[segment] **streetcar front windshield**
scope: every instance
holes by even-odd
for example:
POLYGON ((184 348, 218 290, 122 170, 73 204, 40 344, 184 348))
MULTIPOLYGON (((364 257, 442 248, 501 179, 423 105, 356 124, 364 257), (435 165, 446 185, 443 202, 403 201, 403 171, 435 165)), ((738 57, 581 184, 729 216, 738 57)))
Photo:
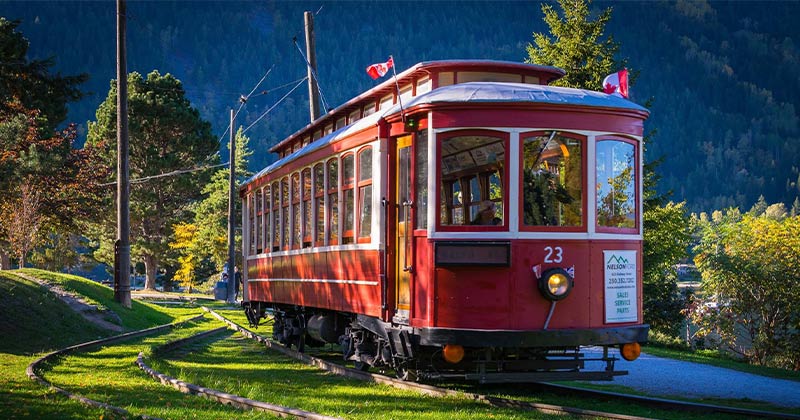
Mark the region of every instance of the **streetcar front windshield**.
POLYGON ((440 183, 440 221, 442 226, 466 226, 475 225, 506 226, 504 206, 505 189, 504 182, 506 178, 507 138, 486 133, 465 133, 444 139, 441 144, 440 183))
POLYGON ((522 184, 521 188, 522 210, 521 224, 525 227, 555 226, 560 227, 578 227, 583 225, 583 193, 584 177, 582 147, 582 139, 570 137, 553 132, 546 133, 533 133, 522 137, 522 184))
POLYGON ((613 139, 604 139, 597 142, 597 160, 596 164, 597 178, 596 194, 597 222, 599 230, 631 230, 637 227, 636 223, 637 205, 638 200, 636 188, 637 182, 635 145, 631 142, 613 139))

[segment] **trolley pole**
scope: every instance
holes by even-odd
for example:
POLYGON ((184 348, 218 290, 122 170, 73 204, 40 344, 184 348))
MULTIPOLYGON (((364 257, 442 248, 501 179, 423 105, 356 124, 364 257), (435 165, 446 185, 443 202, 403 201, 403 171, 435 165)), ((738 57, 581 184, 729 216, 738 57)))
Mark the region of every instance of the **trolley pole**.
POLYGON ((306 54, 308 58, 309 65, 307 69, 310 109, 310 116, 311 122, 315 121, 320 116, 319 103, 319 92, 315 75, 317 65, 316 62, 316 55, 313 16, 312 12, 306 11, 304 14, 304 20, 306 47, 306 54))
POLYGON ((235 154, 236 146, 234 132, 234 110, 230 109, 230 129, 229 134, 230 138, 229 145, 229 166, 230 170, 229 183, 228 227, 228 270, 227 301, 230 303, 235 303, 235 290, 237 280, 235 270, 235 199, 236 195, 235 182, 235 166, 236 168, 235 154))
POLYGON ((115 283, 114 296, 115 300, 127 308, 131 308, 130 276, 130 249, 129 198, 128 127, 127 104, 126 38, 126 0, 117 0, 117 152, 118 156, 117 169, 117 226, 118 236, 115 245, 115 283))

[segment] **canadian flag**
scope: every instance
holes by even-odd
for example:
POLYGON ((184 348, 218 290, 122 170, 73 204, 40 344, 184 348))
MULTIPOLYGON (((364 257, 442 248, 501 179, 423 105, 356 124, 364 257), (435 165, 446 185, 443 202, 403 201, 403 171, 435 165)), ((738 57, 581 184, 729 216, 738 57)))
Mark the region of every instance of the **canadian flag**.
POLYGON ((626 68, 605 77, 603 81, 603 91, 608 94, 619 96, 624 98, 628 98, 629 91, 628 90, 628 72, 626 68))
POLYGON ((394 65, 393 61, 393 57, 390 56, 388 61, 384 63, 378 63, 370 65, 366 68, 366 72, 374 79, 384 76, 388 71, 394 65))

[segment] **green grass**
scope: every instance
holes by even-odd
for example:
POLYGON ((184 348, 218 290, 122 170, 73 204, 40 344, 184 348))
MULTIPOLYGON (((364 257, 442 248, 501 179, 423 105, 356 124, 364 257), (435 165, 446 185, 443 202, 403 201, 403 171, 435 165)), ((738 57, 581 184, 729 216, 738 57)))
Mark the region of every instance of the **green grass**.
MULTIPOLYGON (((390 418, 394 419, 485 418, 507 419, 548 417, 540 413, 498 409, 463 398, 434 398, 378 385, 345 379, 302 364, 231 332, 226 332, 163 354, 152 355, 151 349, 164 343, 223 325, 209 315, 202 321, 156 336, 132 339, 126 342, 63 357, 41 373, 44 377, 57 385, 90 398, 125 408, 134 413, 174 419, 272 418, 268 413, 237 410, 205 399, 180 393, 155 381, 132 364, 140 350, 150 355, 147 362, 156 369, 186 381, 267 402, 353 419, 390 418)), ((49 391, 25 377, 25 367, 40 353, 107 336, 111 333, 89 324, 39 285, 14 276, 12 272, 0 272, 0 360, 0 418, 42 418, 63 419, 114 418, 114 414, 84 406, 49 391)), ((66 289, 86 296, 92 301, 118 314, 126 330, 136 330, 195 316, 203 311, 192 303, 161 305, 134 301, 132 310, 114 303, 112 289, 78 277, 25 269, 26 273, 57 283, 66 289)), ((571 406, 657 418, 684 418, 681 414, 647 409, 633 405, 538 393, 524 386, 469 386, 462 386, 465 391, 492 394, 548 404, 571 406)), ((217 302, 201 302, 241 325, 248 325, 241 309, 217 302)), ((313 351, 328 358, 341 358, 333 349, 313 351)), ((256 332, 267 337, 271 334, 271 324, 267 321, 256 332)))
POLYGON ((6 271, 0 271, 0 344, 0 353, 6 354, 27 355, 65 347, 69 345, 109 336, 110 332, 87 322, 45 288, 36 283, 25 280, 6 271))
POLYGON ((74 419, 110 417, 104 410, 89 408, 77 402, 61 397, 29 379, 25 373, 27 366, 34 360, 37 353, 103 337, 107 332, 87 324, 64 304, 37 284, 19 278, 5 271, 0 271, 0 354, 0 418, 52 418, 56 412, 59 418, 74 419))
POLYGON ((461 397, 437 398, 366 382, 353 380, 331 374, 298 362, 228 331, 225 340, 205 340, 163 355, 164 359, 152 359, 152 366, 159 371, 199 385, 271 403, 349 419, 412 419, 417 420, 450 418, 467 419, 500 419, 549 418, 541 413, 496 408, 461 397))
POLYGON ((184 317, 196 315, 198 311, 187 312, 185 308, 177 308, 165 307, 133 300, 131 308, 126 308, 114 300, 112 289, 108 287, 81 277, 76 276, 33 269, 24 269, 20 271, 52 283, 56 283, 66 290, 86 297, 93 302, 116 313, 122 321, 122 325, 126 331, 132 331, 173 322, 184 317))
MULTIPOLYGON (((112 412, 89 407, 64 397, 30 380, 25 373, 27 366, 38 357, 47 352, 76 344, 110 336, 116 334, 91 324, 78 315, 45 288, 15 275, 13 271, 0 271, 0 418, 7 419, 25 418, 48 419, 105 419, 118 417, 112 412)), ((64 288, 84 295, 92 301, 116 312, 127 330, 133 330, 150 327, 197 315, 202 312, 196 308, 162 308, 155 305, 134 302, 133 309, 126 309, 113 302, 113 292, 109 288, 79 277, 25 269, 25 273, 58 283, 64 288)), ((106 363, 107 359, 99 358, 90 363, 95 368, 106 363)), ((122 363, 132 365, 133 359, 121 359, 122 363)), ((49 379, 49 372, 44 372, 45 378, 49 379)))
POLYGON ((82 353, 73 354, 63 358, 45 374, 47 379, 67 389, 80 390, 81 395, 124 408, 135 415, 144 414, 165 419, 193 419, 272 418, 264 413, 243 411, 209 400, 182 393, 170 387, 165 386, 148 376, 133 363, 140 352, 150 353, 152 348, 170 341, 190 336, 203 331, 221 326, 219 322, 206 317, 206 319, 158 336, 136 339, 127 342, 82 353))

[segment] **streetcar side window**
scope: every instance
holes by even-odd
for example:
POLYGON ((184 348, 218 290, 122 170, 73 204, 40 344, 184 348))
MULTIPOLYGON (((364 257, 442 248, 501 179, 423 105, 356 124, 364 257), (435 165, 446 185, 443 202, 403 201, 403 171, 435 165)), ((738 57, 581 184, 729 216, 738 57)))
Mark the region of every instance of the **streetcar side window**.
POLYGON ((262 193, 263 195, 264 213, 262 217, 263 221, 262 232, 262 242, 263 252, 268 252, 271 248, 271 238, 270 240, 271 231, 270 227, 271 223, 271 190, 269 185, 267 185, 263 188, 262 193))
POLYGON ((507 167, 506 162, 507 135, 490 135, 479 132, 468 132, 444 139, 441 143, 439 174, 440 188, 440 222, 442 226, 489 225, 504 226, 505 184, 507 167), (495 209, 490 214, 488 209, 495 209))
POLYGON ((316 246, 323 246, 325 238, 325 210, 324 163, 319 163, 314 166, 313 172, 314 174, 314 217, 316 230, 314 242, 316 246))
POLYGON ((303 216, 302 241, 302 247, 310 247, 312 240, 312 229, 313 225, 312 206, 312 198, 311 187, 312 183, 311 176, 311 168, 305 168, 302 172, 302 188, 303 216))
POLYGON ((358 157, 358 242, 369 242, 371 236, 372 220, 372 147, 368 146, 359 150, 358 157))
POLYGON ((289 179, 286 177, 281 180, 281 205, 282 209, 281 222, 281 249, 285 250, 288 249, 291 235, 290 228, 291 223, 290 214, 289 184, 289 179))
POLYGON ((342 167, 342 201, 343 209, 342 244, 354 243, 355 197, 355 192, 354 188, 355 178, 355 158, 353 153, 348 153, 342 157, 341 163, 342 167))
POLYGON ((292 213, 292 227, 291 229, 293 233, 292 240, 292 248, 296 249, 300 248, 302 242, 301 229, 301 206, 300 173, 293 173, 291 179, 291 184, 292 188, 291 191, 292 213))
POLYGON ((326 229, 328 232, 328 245, 337 245, 339 242, 339 215, 338 172, 338 158, 333 158, 327 161, 327 203, 328 207, 326 229))
POLYGON ((256 203, 256 222, 254 228, 254 234, 256 250, 256 253, 259 254, 263 252, 263 221, 264 209, 263 192, 260 188, 254 192, 256 203))
POLYGON ((596 193, 597 223, 599 230, 611 228, 616 231, 623 230, 631 231, 637 228, 636 221, 638 202, 636 186, 637 182, 637 162, 635 145, 631 142, 615 139, 602 139, 597 142, 596 161, 597 180, 596 193))
POLYGON ((427 229, 428 225, 427 204, 428 206, 428 141, 427 130, 422 130, 417 133, 415 152, 415 191, 416 195, 414 203, 416 218, 416 229, 427 229))
POLYGON ((249 217, 250 236, 249 239, 249 250, 251 255, 255 253, 256 247, 255 237, 256 233, 256 211, 257 213, 256 204, 256 197, 254 193, 247 196, 247 213, 249 217))
POLYGON ((522 183, 521 190, 522 212, 521 223, 523 227, 578 227, 583 226, 583 192, 584 178, 582 140, 553 132, 543 132, 522 135, 522 183))
POLYGON ((272 236, 273 240, 272 245, 272 250, 277 252, 280 248, 281 239, 280 218, 280 191, 278 182, 274 182, 272 185, 272 214, 273 218, 272 229, 272 236))

